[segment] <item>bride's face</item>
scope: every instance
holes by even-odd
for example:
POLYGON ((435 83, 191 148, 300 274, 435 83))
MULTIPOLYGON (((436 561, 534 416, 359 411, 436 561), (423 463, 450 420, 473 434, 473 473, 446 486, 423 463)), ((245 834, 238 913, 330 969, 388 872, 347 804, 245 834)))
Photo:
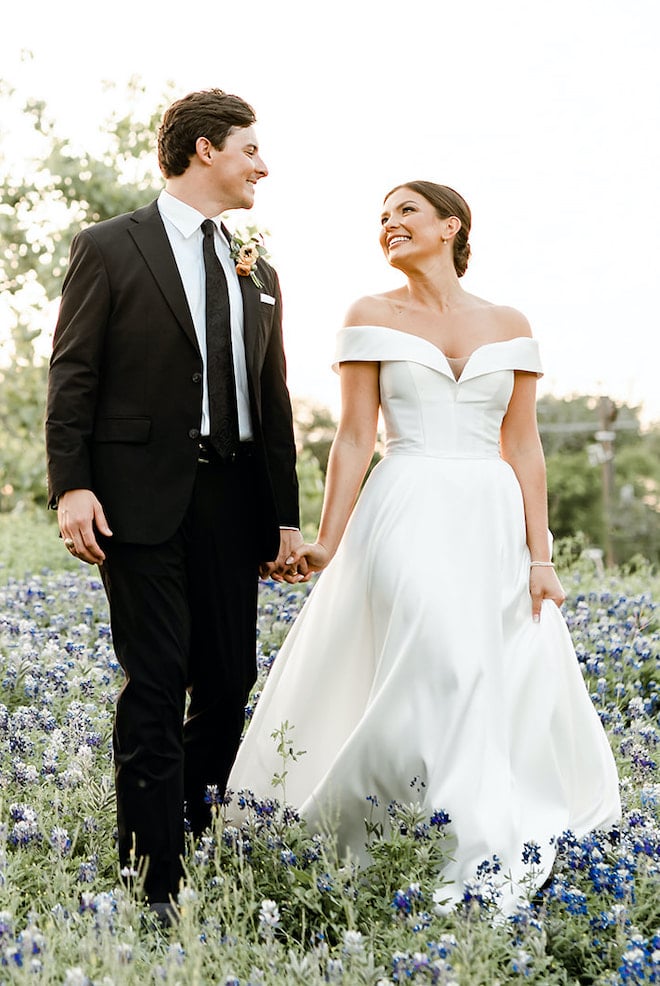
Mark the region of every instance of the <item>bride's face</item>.
POLYGON ((381 218, 380 243, 388 261, 392 266, 405 268, 411 262, 416 263, 424 258, 437 255, 440 249, 445 227, 447 220, 440 219, 434 207, 424 197, 406 187, 395 190, 385 201, 381 218))

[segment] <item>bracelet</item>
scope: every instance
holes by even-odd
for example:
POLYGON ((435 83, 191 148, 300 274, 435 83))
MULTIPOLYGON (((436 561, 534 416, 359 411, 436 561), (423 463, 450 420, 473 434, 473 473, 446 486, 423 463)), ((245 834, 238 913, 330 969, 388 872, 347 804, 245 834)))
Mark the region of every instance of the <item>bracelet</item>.
POLYGON ((548 567, 553 568, 556 566, 550 561, 530 561, 530 568, 535 567, 548 567))

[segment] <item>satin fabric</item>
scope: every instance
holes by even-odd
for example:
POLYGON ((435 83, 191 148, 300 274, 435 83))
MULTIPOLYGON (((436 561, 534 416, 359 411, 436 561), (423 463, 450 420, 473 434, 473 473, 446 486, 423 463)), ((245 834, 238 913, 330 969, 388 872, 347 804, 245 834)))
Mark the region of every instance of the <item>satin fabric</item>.
MULTIPOLYGON (((554 857, 553 838, 569 828, 578 835, 615 822, 620 815, 617 773, 608 740, 588 695, 564 619, 554 603, 544 602, 540 624, 532 622, 522 493, 512 468, 500 458, 499 430, 513 390, 515 369, 541 374, 538 344, 528 337, 483 345, 468 358, 457 381, 448 358, 427 340, 379 325, 344 328, 338 335, 337 360, 378 361, 387 451, 366 482, 335 558, 320 577, 274 663, 228 781, 232 791, 250 790, 260 797, 277 796, 270 781, 282 768, 271 734, 285 721, 292 725, 292 746, 306 753, 287 766, 286 797, 315 828, 334 827, 341 846, 367 864, 365 823, 372 795, 385 807, 390 801, 420 801, 427 814, 442 809, 450 815, 455 857, 443 874, 450 903, 458 901, 480 863, 496 854, 508 879, 502 888, 502 907, 509 910, 529 887, 530 873, 522 858, 525 842, 537 842, 542 855, 533 880, 537 886, 548 876, 554 857)), ((241 813, 233 807, 229 819, 240 823, 241 813)))

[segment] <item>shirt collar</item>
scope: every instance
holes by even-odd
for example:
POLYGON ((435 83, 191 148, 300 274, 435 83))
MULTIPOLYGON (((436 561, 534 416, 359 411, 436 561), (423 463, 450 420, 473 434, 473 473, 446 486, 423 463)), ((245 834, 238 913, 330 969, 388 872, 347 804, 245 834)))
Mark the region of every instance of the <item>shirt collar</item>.
MULTIPOLYGON (((158 206, 161 214, 169 220, 177 229, 186 240, 197 231, 206 217, 195 208, 180 200, 164 189, 162 189, 158 198, 158 206)), ((222 213, 212 218, 219 233, 223 233, 222 220, 222 213)), ((224 234, 221 239, 225 240, 224 234)))

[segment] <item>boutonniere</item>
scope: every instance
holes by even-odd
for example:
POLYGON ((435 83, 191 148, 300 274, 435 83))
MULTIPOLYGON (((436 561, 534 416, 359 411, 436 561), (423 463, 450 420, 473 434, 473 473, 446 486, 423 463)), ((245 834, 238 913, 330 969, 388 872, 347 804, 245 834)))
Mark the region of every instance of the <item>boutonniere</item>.
POLYGON ((245 233, 232 233, 230 244, 230 257, 235 263, 236 272, 240 276, 249 276, 257 288, 262 288, 263 284, 257 275, 255 268, 259 257, 267 257, 267 251, 264 242, 263 234, 255 227, 248 227, 245 233))

